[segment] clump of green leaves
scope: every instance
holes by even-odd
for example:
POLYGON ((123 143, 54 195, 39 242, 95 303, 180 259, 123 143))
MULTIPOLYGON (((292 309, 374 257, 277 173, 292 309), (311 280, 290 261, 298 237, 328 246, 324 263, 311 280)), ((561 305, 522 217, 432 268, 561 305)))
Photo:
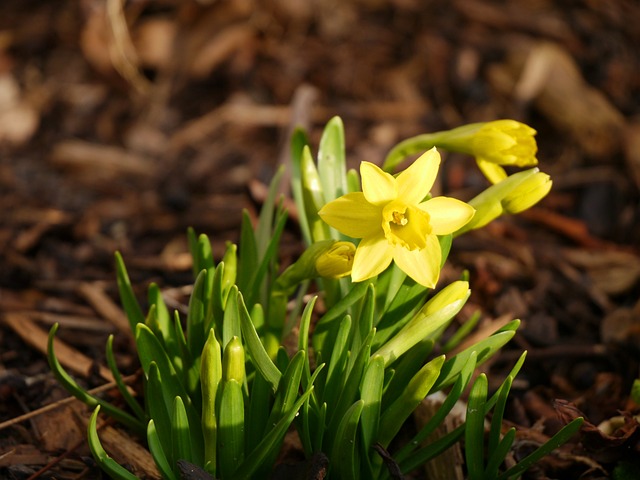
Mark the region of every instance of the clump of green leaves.
MULTIPOLYGON (((315 162, 303 131, 295 132, 292 141, 292 190, 307 251, 292 265, 281 272, 277 247, 288 216, 277 198, 282 169, 275 176, 255 228, 248 214, 243 214, 239 246, 229 243, 222 259, 214 260, 209 237, 188 231, 195 279, 186 317, 169 311, 156 284, 149 285, 146 312, 135 297, 122 257, 116 253, 116 272, 121 299, 130 323, 144 377, 143 405, 131 394, 117 368, 110 338, 107 343, 107 361, 128 408, 124 410, 86 392, 66 373, 56 359, 53 343, 57 325, 50 330, 48 358, 53 372, 66 389, 94 409, 89 428, 89 447, 100 466, 113 478, 136 478, 110 457, 101 446, 96 426, 99 411, 103 411, 144 439, 164 479, 180 479, 183 464, 196 466, 217 479, 265 478, 272 469, 287 431, 294 425, 307 458, 322 454, 329 459, 328 479, 391 479, 390 462, 404 474, 415 470, 457 442, 464 441, 468 476, 471 480, 515 478, 539 458, 566 441, 578 430, 582 419, 575 420, 519 464, 506 468, 503 464, 515 437, 514 429, 502 433, 502 418, 512 381, 524 362, 524 353, 495 394, 489 397, 486 375, 472 380, 476 367, 493 355, 514 336, 520 321, 515 320, 456 354, 449 354, 473 329, 479 317, 473 317, 445 341, 445 332, 471 295, 466 277, 435 292, 413 280, 395 264, 365 281, 352 282, 348 270, 357 251, 354 241, 325 224, 317 213, 324 205, 361 188, 358 173, 346 169, 343 123, 336 117, 326 125, 315 162), (406 446, 394 444, 400 429, 427 395, 442 391, 447 396, 441 408, 406 446), (469 396, 466 423, 434 442, 429 437, 468 390, 469 396), (300 324, 296 350, 287 352, 281 344, 295 322, 300 324), (316 283, 315 297, 303 305, 313 279, 316 283), (314 312, 319 295, 324 305, 323 312, 314 312), (484 428, 486 415, 492 415, 488 433, 484 428)), ((504 178, 470 202, 477 215, 459 231, 437 237, 443 267, 455 236, 485 224, 504 213, 514 213, 532 204, 548 192, 548 177, 531 170, 504 178)), ((468 140, 477 132, 500 139, 502 165, 514 151, 495 126, 465 130, 468 140)), ((401 152, 409 152, 417 146, 403 141, 401 152)), ((389 165, 398 164, 399 149, 395 149, 389 165)), ((446 146, 446 131, 433 137, 446 146)), ((462 148, 459 134, 449 144, 462 148)), ((419 137, 420 148, 425 147, 426 137, 419 137)))

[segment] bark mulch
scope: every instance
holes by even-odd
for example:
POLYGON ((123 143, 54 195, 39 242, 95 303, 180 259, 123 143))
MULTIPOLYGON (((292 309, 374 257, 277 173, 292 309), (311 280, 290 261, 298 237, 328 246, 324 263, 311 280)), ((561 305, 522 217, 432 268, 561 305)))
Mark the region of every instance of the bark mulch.
MULTIPOLYGON (((299 2, 295 0, 218 0, 70 1, 2 0, 0 10, 0 423, 0 477, 71 479, 100 477, 85 444, 86 411, 56 384, 45 361, 45 336, 52 323, 60 322, 58 354, 86 388, 101 388, 111 380, 103 359, 106 336, 115 333, 117 358, 124 372, 136 376, 137 367, 127 323, 117 302, 113 252, 121 251, 141 299, 150 281, 160 284, 171 306, 183 310, 191 278, 185 231, 190 226, 211 236, 218 259, 227 240, 236 241, 243 208, 255 216, 276 166, 288 160, 288 135, 294 125, 306 126, 314 146, 326 121, 339 114, 346 125, 347 155, 353 167, 362 159, 380 163, 392 145, 409 136, 477 121, 512 118, 531 124, 538 132, 540 168, 553 177, 554 191, 539 205, 517 218, 507 218, 457 240, 444 281, 469 269, 473 295, 461 318, 481 309, 480 335, 516 317, 523 323, 512 344, 483 367, 497 386, 522 350, 528 350, 527 360, 513 387, 506 420, 519 428, 513 457, 523 456, 578 413, 588 420, 580 436, 528 472, 525 478, 612 478, 613 472, 638 471, 638 406, 630 397, 632 383, 640 374, 640 29, 640 5, 632 0, 554 2, 550 0, 376 0, 299 2)), ((448 154, 440 191, 468 199, 486 185, 469 157, 448 154)), ((100 434, 116 458, 152 479, 155 472, 146 452, 123 431, 107 422, 100 434)), ((283 239, 284 264, 301 251, 300 236, 292 219, 283 239)))

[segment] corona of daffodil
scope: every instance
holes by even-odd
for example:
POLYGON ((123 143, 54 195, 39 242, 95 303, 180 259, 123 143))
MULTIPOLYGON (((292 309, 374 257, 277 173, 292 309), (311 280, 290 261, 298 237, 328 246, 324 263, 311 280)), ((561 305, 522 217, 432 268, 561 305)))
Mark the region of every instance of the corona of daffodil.
POLYGON ((442 255, 437 235, 446 235, 459 229, 473 217, 475 211, 471 206, 459 200, 447 197, 436 197, 425 200, 435 180, 440 162, 440 154, 433 148, 425 153, 404 171, 395 177, 369 162, 361 162, 362 192, 349 193, 325 205, 319 212, 320 217, 331 226, 349 237, 361 239, 356 251, 351 273, 352 281, 359 282, 377 275, 386 269, 392 261, 409 276, 423 286, 433 288, 438 280, 442 255))

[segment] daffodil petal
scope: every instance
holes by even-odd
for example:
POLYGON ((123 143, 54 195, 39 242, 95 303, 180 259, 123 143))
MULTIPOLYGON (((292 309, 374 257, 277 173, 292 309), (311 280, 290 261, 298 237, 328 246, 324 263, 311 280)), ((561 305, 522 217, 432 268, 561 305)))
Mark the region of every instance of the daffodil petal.
POLYGON ((398 198, 407 204, 417 204, 425 198, 431 189, 435 181, 438 171, 441 159, 439 152, 434 147, 423 154, 416 160, 396 178, 398 193, 398 198))
POLYGON ((382 233, 381 221, 382 217, 382 207, 375 206, 368 202, 362 192, 352 192, 344 195, 324 205, 320 210, 318 214, 325 222, 345 235, 354 238, 361 238, 371 236, 379 232, 382 233))
POLYGON ((377 275, 386 269, 390 264, 393 258, 393 248, 387 241, 383 234, 362 239, 356 250, 351 274, 353 282, 359 282, 377 275))
POLYGON ((440 271, 440 265, 442 257, 441 248, 436 235, 427 235, 427 245, 425 249, 411 251, 405 248, 398 246, 394 247, 393 252, 393 258, 398 267, 406 273, 410 277, 418 283, 428 288, 434 288, 438 280, 440 271))
POLYGON ((396 179, 388 173, 383 171, 377 166, 369 162, 361 162, 360 169, 360 173, 362 180, 363 195, 369 203, 376 205, 382 205, 397 198, 397 188, 396 179))
POLYGON ((448 197, 441 196, 435 197, 427 201, 420 204, 419 208, 429 214, 432 233, 436 235, 445 235, 454 232, 469 222, 475 213, 475 209, 466 203, 456 199, 448 197))
POLYGON ((493 162, 489 161, 479 158, 477 158, 476 161, 478 166, 487 179, 493 184, 495 184, 507 178, 507 175, 504 169, 499 165, 493 162))

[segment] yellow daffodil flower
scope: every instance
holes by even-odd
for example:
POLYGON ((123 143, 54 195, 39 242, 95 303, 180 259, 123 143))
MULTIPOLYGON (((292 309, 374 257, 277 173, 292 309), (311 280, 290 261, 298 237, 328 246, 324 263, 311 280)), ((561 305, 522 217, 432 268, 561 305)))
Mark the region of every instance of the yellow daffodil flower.
POLYGON ((440 163, 440 154, 433 148, 425 153, 395 178, 370 162, 361 162, 362 192, 349 193, 325 205, 319 212, 320 217, 331 226, 350 237, 362 239, 357 247, 351 273, 353 282, 363 281, 384 271, 393 261, 409 276, 423 286, 433 288, 438 280, 442 255, 437 236, 452 233, 467 223, 474 215, 474 209, 464 202, 448 197, 436 197, 423 201, 434 183, 440 163))
POLYGON ((526 124, 510 119, 502 119, 494 121, 477 123, 465 125, 449 130, 419 135, 408 139, 396 145, 388 155, 383 166, 386 171, 390 171, 408 155, 424 150, 433 146, 451 151, 460 152, 474 156, 479 167, 485 176, 494 184, 504 180, 507 176, 503 166, 509 166, 528 167, 537 165, 537 144, 535 138, 536 131, 526 124))
POLYGON ((508 119, 503 119, 489 122, 466 125, 449 131, 443 143, 453 150, 464 152, 474 156, 479 167, 483 173, 492 183, 496 183, 506 178, 507 174, 502 166, 515 166, 524 167, 537 165, 537 144, 534 137, 537 131, 527 125, 517 121, 508 119))

